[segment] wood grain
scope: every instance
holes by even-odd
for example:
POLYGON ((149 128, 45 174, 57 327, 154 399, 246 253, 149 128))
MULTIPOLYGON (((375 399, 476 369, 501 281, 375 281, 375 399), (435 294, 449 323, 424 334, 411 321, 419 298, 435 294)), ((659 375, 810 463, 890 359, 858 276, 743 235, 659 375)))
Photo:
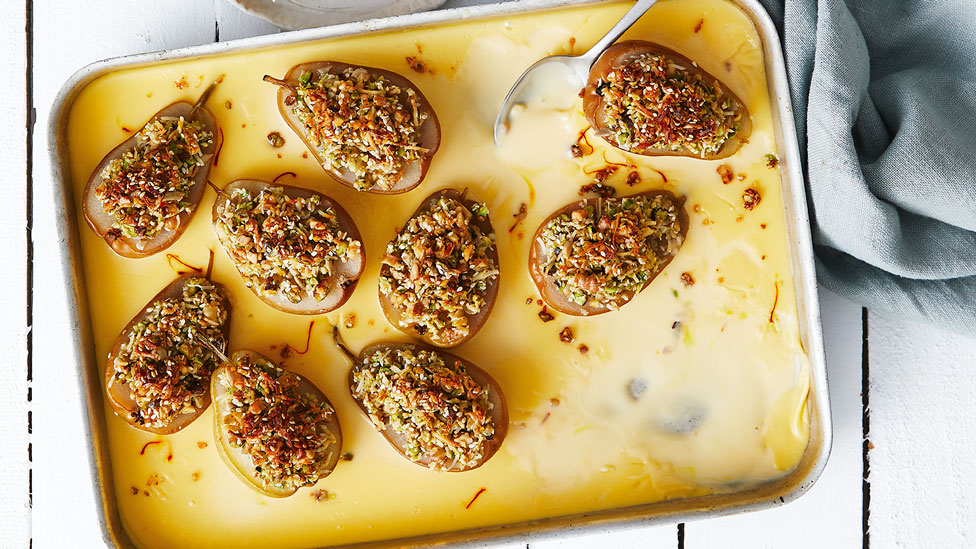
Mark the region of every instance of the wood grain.
POLYGON ((976 536, 976 462, 973 455, 973 442, 976 438, 976 423, 973 419, 976 408, 976 374, 976 340, 950 334, 931 326, 913 323, 889 315, 872 312, 870 316, 870 359, 871 432, 870 437, 871 500, 870 537, 873 547, 973 547, 976 536))

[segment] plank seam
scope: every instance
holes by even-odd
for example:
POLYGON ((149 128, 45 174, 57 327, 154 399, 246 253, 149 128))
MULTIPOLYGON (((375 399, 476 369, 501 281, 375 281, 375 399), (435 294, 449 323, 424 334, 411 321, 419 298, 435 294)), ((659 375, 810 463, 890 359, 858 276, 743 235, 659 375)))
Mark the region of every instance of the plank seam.
MULTIPOLYGON (((25 114, 26 136, 25 149, 26 163, 25 215, 26 263, 26 325, 25 344, 26 348, 27 422, 28 493, 27 497, 28 513, 32 515, 33 503, 33 491, 32 406, 32 379, 33 309, 33 176, 33 133, 36 116, 34 105, 33 88, 33 0, 25 0, 25 114)), ((32 519, 28 517, 28 546, 33 547, 32 530, 32 519)))
POLYGON ((869 379, 869 320, 867 308, 862 308, 862 386, 861 390, 862 402, 862 536, 862 549, 870 549, 870 532, 869 528, 871 490, 870 477, 870 466, 869 453, 872 446, 869 438, 870 430, 869 379))
POLYGON ((677 526, 677 549, 684 549, 685 541, 685 523, 679 523, 677 526))
MULTIPOLYGON (((25 144, 26 168, 25 210, 26 244, 27 255, 26 260, 26 332, 25 343, 26 347, 27 393, 27 425, 28 445, 27 449, 28 465, 28 490, 27 499, 29 513, 33 506, 32 423, 32 350, 33 336, 32 332, 33 316, 33 204, 33 134, 36 117, 33 94, 33 0, 25 0, 25 82, 26 140, 25 144)), ((32 524, 28 521, 29 546, 32 546, 32 524)))

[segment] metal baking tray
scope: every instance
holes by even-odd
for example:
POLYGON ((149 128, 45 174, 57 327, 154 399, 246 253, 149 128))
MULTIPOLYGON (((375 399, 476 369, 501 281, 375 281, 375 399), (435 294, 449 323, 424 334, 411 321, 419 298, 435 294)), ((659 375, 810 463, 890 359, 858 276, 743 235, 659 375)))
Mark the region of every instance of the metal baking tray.
MULTIPOLYGON (((434 545, 536 540, 694 520, 777 507, 796 499, 812 486, 825 466, 830 450, 832 433, 820 315, 807 204, 783 54, 775 27, 757 0, 727 0, 741 9, 751 20, 761 39, 776 142, 780 156, 785 211, 797 302, 801 341, 810 361, 811 388, 807 402, 810 422, 810 441, 797 467, 789 475, 742 491, 671 500, 620 508, 366 544, 370 546, 434 545)), ((66 131, 69 112, 76 98, 87 85, 108 72, 163 62, 384 31, 408 29, 478 18, 494 18, 597 3, 590 0, 527 0, 429 12, 151 53, 120 57, 97 62, 79 70, 66 81, 54 102, 48 131, 53 180, 58 198, 56 225, 63 244, 60 257, 68 288, 68 303, 71 314, 71 344, 79 350, 79 386, 88 419, 86 437, 92 465, 90 478, 98 495, 99 522, 106 542, 114 547, 136 547, 123 527, 115 492, 108 449, 105 411, 102 402, 102 374, 98 367, 86 294, 75 203, 71 187, 66 131)))

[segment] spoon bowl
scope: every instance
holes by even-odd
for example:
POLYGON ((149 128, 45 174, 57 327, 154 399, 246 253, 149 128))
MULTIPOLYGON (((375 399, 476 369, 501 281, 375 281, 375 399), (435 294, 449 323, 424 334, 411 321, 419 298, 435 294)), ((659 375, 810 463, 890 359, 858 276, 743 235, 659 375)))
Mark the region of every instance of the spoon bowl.
POLYGON ((517 80, 502 103, 494 124, 493 132, 494 142, 497 148, 501 137, 507 133, 511 123, 511 113, 516 106, 537 103, 545 107, 552 107, 548 104, 558 95, 552 93, 554 86, 563 85, 581 90, 588 78, 590 69, 602 53, 609 47, 645 13, 658 0, 638 0, 630 10, 591 48, 584 54, 577 56, 557 55, 544 58, 531 65, 517 80))
POLYGON ((501 136, 507 133, 511 123, 512 112, 516 106, 536 103, 543 107, 553 107, 549 103, 558 98, 558 94, 545 93, 555 87, 565 84, 567 88, 582 89, 587 80, 591 62, 582 56, 557 55, 544 58, 531 65, 519 78, 509 92, 503 102, 494 125, 494 140, 497 147, 501 136))

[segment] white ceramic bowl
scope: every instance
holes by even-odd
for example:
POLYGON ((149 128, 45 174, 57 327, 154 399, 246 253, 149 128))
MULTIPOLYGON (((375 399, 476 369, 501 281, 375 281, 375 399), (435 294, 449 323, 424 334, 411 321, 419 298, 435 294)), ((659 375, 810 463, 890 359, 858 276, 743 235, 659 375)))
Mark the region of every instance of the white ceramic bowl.
POLYGON ((310 28, 375 18, 379 18, 433 9, 443 4, 445 0, 230 0, 246 12, 263 18, 275 25, 290 30, 310 28))

